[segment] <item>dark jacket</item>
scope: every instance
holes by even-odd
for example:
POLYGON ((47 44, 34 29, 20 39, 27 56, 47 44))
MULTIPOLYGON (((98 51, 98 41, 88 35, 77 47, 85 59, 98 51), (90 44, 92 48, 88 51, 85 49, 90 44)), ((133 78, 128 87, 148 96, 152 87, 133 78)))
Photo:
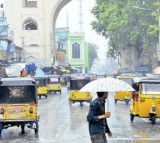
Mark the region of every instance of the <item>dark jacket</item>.
POLYGON ((102 100, 104 99, 97 97, 99 98, 97 98, 91 102, 90 107, 90 108, 89 112, 87 116, 87 120, 89 123, 89 131, 90 135, 93 135, 98 133, 101 134, 109 133, 110 131, 108 126, 107 121, 106 119, 100 119, 99 121, 98 116, 106 114, 105 113, 105 100, 102 100))

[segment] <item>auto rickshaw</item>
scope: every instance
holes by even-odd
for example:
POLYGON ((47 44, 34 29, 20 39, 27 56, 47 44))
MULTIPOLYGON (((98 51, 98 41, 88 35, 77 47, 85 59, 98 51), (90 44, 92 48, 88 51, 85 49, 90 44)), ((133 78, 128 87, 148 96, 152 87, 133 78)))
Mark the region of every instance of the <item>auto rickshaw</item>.
POLYGON ((41 96, 45 96, 43 97, 47 98, 48 89, 47 88, 47 78, 45 77, 40 77, 34 76, 36 77, 31 77, 36 81, 37 89, 37 93, 40 99, 41 99, 41 96))
POLYGON ((62 85, 60 79, 61 79, 60 75, 48 75, 47 79, 48 77, 47 81, 47 85, 49 93, 53 92, 56 93, 56 92, 60 92, 61 95, 62 85))
POLYGON ((38 120, 39 122, 39 117, 37 113, 38 102, 37 101, 36 84, 33 78, 26 77, 22 77, 18 78, 16 77, 14 78, 2 78, 0 82, 0 135, 2 131, 2 130, 14 126, 21 127, 21 133, 24 134, 25 132, 25 126, 30 127, 28 128, 34 129, 35 134, 37 134, 39 129, 38 120))
POLYGON ((132 95, 132 97, 130 109, 130 119, 132 123, 133 121, 135 116, 139 117, 140 118, 149 118, 149 119, 153 125, 155 124, 156 120, 156 118, 160 118, 160 112, 157 111, 160 111, 160 79, 158 78, 142 78, 137 80, 137 79, 138 78, 134 79, 134 84, 133 82, 132 86, 135 90, 132 95))
MULTIPOLYGON (((117 93, 116 91, 115 98, 115 103, 117 103, 117 101, 126 101, 124 102, 128 105, 131 99, 132 93, 131 91, 118 91, 117 93)), ((129 77, 125 76, 121 76, 117 77, 117 78, 129 84, 130 86, 132 84, 133 78, 128 76, 129 77)))
POLYGON ((79 76, 81 77, 71 77, 70 80, 70 92, 69 99, 70 103, 80 102, 80 105, 82 105, 82 103, 86 101, 86 102, 90 103, 92 100, 92 96, 90 92, 79 92, 80 89, 88 83, 90 82, 90 77, 83 77, 79 76))

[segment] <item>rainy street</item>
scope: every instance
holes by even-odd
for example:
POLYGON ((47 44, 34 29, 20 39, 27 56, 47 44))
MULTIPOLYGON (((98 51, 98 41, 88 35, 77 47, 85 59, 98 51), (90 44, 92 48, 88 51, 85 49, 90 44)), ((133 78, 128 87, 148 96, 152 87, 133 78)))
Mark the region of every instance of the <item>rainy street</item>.
MULTIPOLYGON (((16 127, 9 128, 3 130, 0 142, 5 143, 82 143, 82 142, 86 143, 90 143, 90 140, 88 130, 88 125, 86 120, 86 116, 89 108, 89 104, 85 103, 81 107, 78 102, 70 106, 68 103, 68 92, 65 86, 63 89, 62 94, 57 93, 48 95, 48 99, 43 98, 39 100, 39 106, 38 111, 40 115, 39 128, 39 134, 35 135, 33 130, 26 127, 24 136, 21 133, 21 129, 16 127)), ((118 101, 115 106, 113 93, 110 93, 109 98, 109 108, 111 112, 111 116, 108 120, 108 123, 113 134, 113 138, 108 138, 108 143, 153 143, 160 142, 159 135, 160 137, 160 121, 158 118, 155 125, 151 125, 148 119, 141 119, 136 116, 133 122, 134 123, 130 123, 129 105, 127 105, 123 102, 118 101)), ((93 94, 94 98, 97 96, 93 94)))
POLYGON ((91 143, 90 134, 93 134, 93 142, 100 142, 106 138, 96 134, 108 132, 107 138, 107 143, 160 143, 160 0, 0 0, 0 143, 91 143), (92 110, 92 103, 90 111, 90 105, 91 101, 97 98, 97 93, 99 98, 95 102, 92 110), (87 117, 89 111, 88 119, 90 123, 88 128, 88 124, 87 117), (106 99, 105 108, 103 99, 106 99), (107 117, 108 128, 106 123, 107 117))

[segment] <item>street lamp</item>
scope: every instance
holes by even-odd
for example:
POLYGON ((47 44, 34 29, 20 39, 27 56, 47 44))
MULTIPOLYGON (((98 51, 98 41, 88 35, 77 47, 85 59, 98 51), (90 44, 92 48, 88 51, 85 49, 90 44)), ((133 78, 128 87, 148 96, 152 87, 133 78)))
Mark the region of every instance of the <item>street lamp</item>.
MULTIPOLYGON (((159 41, 158 48, 157 48, 159 52, 160 50, 160 6, 158 11, 159 19, 159 41)), ((134 8, 144 10, 152 11, 153 13, 153 10, 141 7, 135 6, 132 7, 134 8)))

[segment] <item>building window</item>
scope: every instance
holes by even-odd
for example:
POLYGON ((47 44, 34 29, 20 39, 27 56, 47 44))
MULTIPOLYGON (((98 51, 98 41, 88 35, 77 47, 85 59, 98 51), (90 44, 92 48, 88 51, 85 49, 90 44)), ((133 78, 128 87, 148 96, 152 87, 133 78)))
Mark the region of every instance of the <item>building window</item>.
POLYGON ((37 30, 38 29, 38 25, 37 25, 36 21, 31 18, 29 18, 24 22, 23 26, 23 30, 37 30))
POLYGON ((74 58, 79 59, 80 57, 80 45, 78 43, 74 43, 72 46, 72 58, 74 58))
POLYGON ((37 7, 37 0, 23 0, 23 7, 29 8, 33 8, 32 7, 34 8, 37 7))

